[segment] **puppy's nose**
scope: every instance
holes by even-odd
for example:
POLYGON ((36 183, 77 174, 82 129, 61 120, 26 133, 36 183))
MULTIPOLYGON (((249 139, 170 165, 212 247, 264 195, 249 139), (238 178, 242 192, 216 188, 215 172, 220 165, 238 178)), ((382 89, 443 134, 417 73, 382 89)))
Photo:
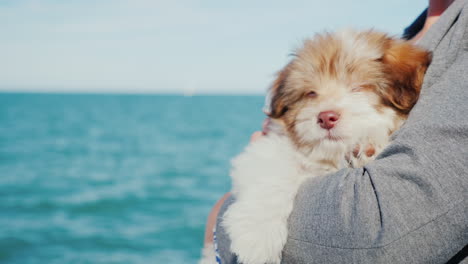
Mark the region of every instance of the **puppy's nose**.
POLYGON ((323 111, 325 112, 320 112, 318 116, 318 122, 321 127, 328 130, 332 129, 335 126, 339 119, 340 115, 337 113, 333 111, 323 111))

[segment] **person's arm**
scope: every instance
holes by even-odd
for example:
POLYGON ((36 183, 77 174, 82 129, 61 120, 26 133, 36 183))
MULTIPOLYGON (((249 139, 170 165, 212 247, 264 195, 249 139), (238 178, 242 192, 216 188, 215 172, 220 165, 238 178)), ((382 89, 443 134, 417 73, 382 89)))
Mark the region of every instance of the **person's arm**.
MULTIPOLYGON (((289 219, 289 238, 283 253, 283 263, 445 263, 468 243, 468 210, 467 206, 468 174, 468 77, 468 54, 466 48, 468 44, 468 12, 465 0, 457 0, 442 21, 434 25, 435 29, 428 32, 430 38, 423 39, 419 42, 434 51, 433 63, 428 70, 420 98, 403 128, 397 132, 391 145, 373 162, 364 168, 343 170, 329 176, 310 180, 303 185, 296 199, 295 208, 289 219)), ((217 228, 218 248, 223 263, 236 263, 236 259, 229 251, 229 240, 222 226, 222 214, 233 200, 227 199, 219 212, 217 228)))

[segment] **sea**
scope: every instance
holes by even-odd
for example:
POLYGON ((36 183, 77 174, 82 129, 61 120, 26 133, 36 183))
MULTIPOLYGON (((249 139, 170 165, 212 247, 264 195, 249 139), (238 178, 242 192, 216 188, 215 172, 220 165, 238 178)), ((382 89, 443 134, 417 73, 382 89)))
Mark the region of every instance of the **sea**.
POLYGON ((262 96, 187 96, 163 95, 60 94, 0 93, 0 263, 94 263, 197 263, 202 245, 206 217, 215 201, 230 189, 230 160, 243 150, 252 132, 260 129, 264 116, 262 109, 264 100, 262 96))

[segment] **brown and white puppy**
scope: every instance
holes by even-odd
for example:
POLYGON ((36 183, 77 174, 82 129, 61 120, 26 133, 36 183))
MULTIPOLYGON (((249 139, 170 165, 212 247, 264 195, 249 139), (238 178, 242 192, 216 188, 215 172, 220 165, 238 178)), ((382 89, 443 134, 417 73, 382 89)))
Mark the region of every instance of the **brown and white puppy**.
POLYGON ((271 89, 272 97, 269 116, 284 123, 289 135, 297 147, 307 152, 322 147, 326 153, 334 155, 334 151, 340 151, 357 143, 378 144, 374 147, 380 150, 385 146, 391 133, 400 127, 418 98, 424 75, 431 58, 430 53, 408 42, 388 37, 384 34, 371 31, 363 32, 343 31, 338 33, 318 35, 313 39, 305 41, 303 48, 297 51, 294 58, 279 74, 271 89))
POLYGON ((336 33, 320 34, 304 42, 304 46, 297 51, 292 61, 280 71, 271 89, 271 103, 268 115, 272 120, 271 133, 250 144, 243 153, 233 160, 232 176, 232 191, 235 201, 226 212, 222 223, 231 239, 231 251, 238 255, 239 262, 247 264, 280 263, 282 250, 287 238, 287 220, 292 210, 295 196, 301 183, 308 178, 322 176, 342 168, 363 166, 380 152, 389 142, 390 134, 400 127, 418 98, 425 72, 431 60, 430 53, 406 41, 389 37, 385 34, 372 31, 359 32, 347 30, 336 33))

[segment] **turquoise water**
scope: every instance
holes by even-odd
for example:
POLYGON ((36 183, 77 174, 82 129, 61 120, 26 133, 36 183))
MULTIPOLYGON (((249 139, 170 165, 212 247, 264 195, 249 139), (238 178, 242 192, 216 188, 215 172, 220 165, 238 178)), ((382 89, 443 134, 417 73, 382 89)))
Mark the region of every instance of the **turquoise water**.
POLYGON ((258 129, 263 118, 261 111, 264 99, 259 96, 204 96, 184 97, 180 96, 9 94, 5 93, 0 95, 0 263, 196 263, 202 243, 206 215, 214 201, 229 189, 229 160, 245 146, 252 131, 258 129))

